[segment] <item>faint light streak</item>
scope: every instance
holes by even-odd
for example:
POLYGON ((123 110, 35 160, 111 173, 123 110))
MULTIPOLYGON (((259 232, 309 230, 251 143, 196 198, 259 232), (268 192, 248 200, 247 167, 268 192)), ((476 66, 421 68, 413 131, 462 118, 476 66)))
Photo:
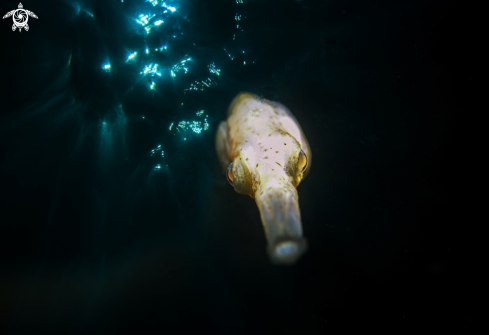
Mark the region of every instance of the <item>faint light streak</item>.
POLYGON ((234 57, 229 53, 225 47, 223 47, 224 50, 230 58, 232 60, 234 60, 234 57))
POLYGON ((199 91, 203 91, 207 88, 210 88, 211 86, 217 84, 210 78, 205 79, 207 80, 200 81, 196 81, 190 85, 191 86, 187 89, 184 89, 184 93, 186 93, 188 91, 193 91, 191 90, 199 91))
POLYGON ((163 20, 159 20, 155 22, 155 25, 158 26, 163 23, 165 22, 163 20))

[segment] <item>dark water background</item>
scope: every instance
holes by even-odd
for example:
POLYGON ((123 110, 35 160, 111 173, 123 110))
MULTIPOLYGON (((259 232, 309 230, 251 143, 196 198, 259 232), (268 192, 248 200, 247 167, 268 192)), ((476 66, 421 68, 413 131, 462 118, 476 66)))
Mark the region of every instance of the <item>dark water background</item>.
MULTIPOLYGON (((466 22, 471 12, 454 1, 243 1, 167 1, 177 9, 172 13, 143 1, 23 1, 39 19, 29 18, 30 31, 11 32, 12 18, 1 21, 0 212, 0 328, 1 333, 105 333, 322 334, 333 331, 471 330, 480 322, 476 315, 472 234, 463 190, 469 159, 465 134, 475 99, 480 93, 472 43, 476 32, 466 22), (243 89, 285 104, 298 118, 314 153, 311 172, 298 188, 304 233, 309 242, 309 251, 292 267, 272 266, 265 255, 266 241, 254 200, 234 193, 219 168, 214 149, 214 134, 232 98, 243 89), (195 113, 204 109, 209 128, 198 134, 189 129, 176 130, 179 121, 205 121, 195 113), (165 22, 148 33, 136 20, 140 14, 154 14, 165 22), (186 91, 191 83, 209 78, 213 83, 203 91, 186 91), (181 70, 172 78, 171 67, 190 56, 187 73, 181 70), (140 74, 146 65, 159 63, 160 74, 140 74), (208 72, 211 62, 221 71, 219 76, 208 72)), ((3 1, 2 14, 17 8, 16 1, 3 1)))

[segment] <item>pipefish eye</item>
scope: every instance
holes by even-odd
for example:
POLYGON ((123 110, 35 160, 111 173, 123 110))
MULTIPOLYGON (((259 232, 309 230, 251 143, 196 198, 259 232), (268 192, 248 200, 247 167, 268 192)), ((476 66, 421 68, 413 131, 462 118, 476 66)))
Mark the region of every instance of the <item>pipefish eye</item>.
POLYGON ((299 153, 298 162, 298 170, 302 172, 304 172, 307 167, 307 157, 304 151, 301 149, 299 153))
POLYGON ((234 187, 234 179, 232 167, 233 167, 233 163, 232 163, 228 166, 226 176, 228 181, 230 184, 230 185, 234 187))

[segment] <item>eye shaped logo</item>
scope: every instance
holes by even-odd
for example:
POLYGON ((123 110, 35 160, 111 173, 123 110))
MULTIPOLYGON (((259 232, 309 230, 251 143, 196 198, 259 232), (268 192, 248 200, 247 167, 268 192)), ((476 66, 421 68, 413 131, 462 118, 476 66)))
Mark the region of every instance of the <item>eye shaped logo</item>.
POLYGON ((11 16, 12 16, 13 20, 12 30, 14 31, 18 28, 20 33, 23 27, 27 32, 29 29, 29 27, 27 23, 28 21, 28 17, 30 16, 37 19, 38 18, 33 12, 23 9, 23 6, 20 2, 17 9, 9 12, 3 16, 3 19, 7 18, 11 16))

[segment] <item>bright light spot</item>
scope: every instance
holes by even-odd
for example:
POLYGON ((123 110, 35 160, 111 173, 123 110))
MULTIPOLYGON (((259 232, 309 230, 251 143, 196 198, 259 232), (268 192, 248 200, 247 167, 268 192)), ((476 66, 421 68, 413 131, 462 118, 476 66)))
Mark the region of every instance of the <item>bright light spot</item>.
POLYGON ((171 130, 174 123, 172 122, 169 128, 169 130, 171 130))
POLYGON ((148 15, 144 15, 142 14, 140 15, 139 16, 139 20, 137 19, 136 21, 142 25, 145 26, 147 23, 148 25, 148 15))
POLYGON ((220 75, 220 71, 222 70, 216 68, 215 64, 214 63, 210 63, 212 64, 208 65, 209 71, 210 73, 215 74, 218 76, 220 75))
POLYGON ((149 54, 149 50, 150 49, 146 48, 146 54, 149 54))
POLYGON ((161 169, 161 165, 159 164, 158 164, 153 168, 156 170, 160 170, 161 169))
POLYGON ((156 6, 158 2, 155 0, 147 0, 147 2, 149 2, 154 6, 156 6))
POLYGON ((137 52, 135 52, 129 56, 127 60, 128 61, 134 58, 137 54, 137 52))
POLYGON ((154 89, 155 84, 154 83, 153 81, 151 85, 150 84, 150 89, 154 89))
POLYGON ((236 0, 236 3, 239 4, 243 4, 244 3, 243 0, 236 0))
MULTIPOLYGON (((209 125, 207 121, 207 115, 204 121, 180 121, 177 126, 176 129, 178 132, 182 132, 184 134, 188 131, 190 130, 195 133, 198 134, 209 129, 209 125)), ((202 109, 201 111, 197 112, 197 116, 202 116, 204 112, 202 109)), ((170 129, 171 131, 171 127, 170 125, 170 129)), ((183 139, 186 140, 186 138, 183 139)))
POLYGON ((204 114, 204 110, 199 110, 201 111, 196 112, 197 117, 198 116, 202 116, 204 114))
POLYGON ((243 65, 246 65, 246 61, 243 61, 243 65))
POLYGON ((155 22, 155 25, 158 26, 164 22, 163 20, 159 20, 155 22))
POLYGON ((202 130, 201 123, 200 121, 192 121, 192 125, 191 123, 190 127, 192 130, 193 131, 198 134, 201 133, 202 130))
POLYGON ((177 72, 181 71, 185 71, 183 72, 186 73, 188 72, 188 68, 185 66, 187 61, 190 61, 191 59, 192 58, 187 58, 174 65, 171 70, 171 75, 172 77, 176 77, 177 72))
POLYGON ((156 75, 161 76, 161 74, 158 70, 158 64, 152 64, 145 66, 142 72, 139 73, 145 75, 149 74, 153 76, 156 75))
POLYGON ((176 11, 176 8, 171 6, 166 5, 166 3, 164 3, 163 2, 162 7, 166 8, 172 12, 172 13, 176 11))
POLYGON ((245 52, 243 49, 242 53, 244 54, 245 52))
POLYGON ((236 14, 235 16, 235 20, 238 21, 242 20, 241 19, 241 15, 236 14))
POLYGON ((153 156, 159 152, 161 152, 161 156, 164 157, 164 151, 162 149, 161 145, 158 145, 156 148, 151 150, 150 152, 150 156, 153 156))

